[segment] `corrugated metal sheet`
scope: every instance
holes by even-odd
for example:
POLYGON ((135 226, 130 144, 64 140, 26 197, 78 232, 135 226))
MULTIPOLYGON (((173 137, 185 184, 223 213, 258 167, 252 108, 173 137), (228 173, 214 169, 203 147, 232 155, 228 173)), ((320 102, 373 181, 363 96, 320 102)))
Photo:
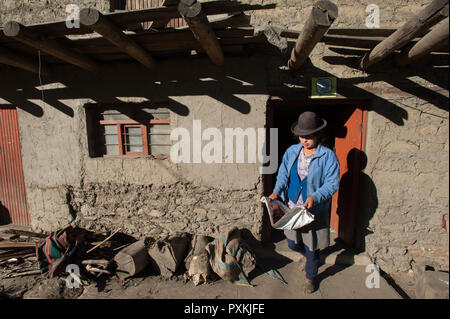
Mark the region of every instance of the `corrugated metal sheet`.
MULTIPOLYGON (((145 9, 150 8, 159 7, 163 5, 164 0, 127 0, 125 9, 128 10, 132 10, 145 9)), ((170 20, 166 27, 178 28, 186 25, 186 23, 183 18, 176 18, 170 20)), ((148 21, 150 22, 145 22, 141 23, 142 26, 144 30, 148 29, 151 25, 153 21, 148 21)))
POLYGON ((22 162, 20 142, 17 113, 16 109, 12 107, 0 107, 0 199, 1 203, 0 212, 0 222, 3 224, 10 223, 22 225, 30 225, 30 220, 27 203, 22 162))

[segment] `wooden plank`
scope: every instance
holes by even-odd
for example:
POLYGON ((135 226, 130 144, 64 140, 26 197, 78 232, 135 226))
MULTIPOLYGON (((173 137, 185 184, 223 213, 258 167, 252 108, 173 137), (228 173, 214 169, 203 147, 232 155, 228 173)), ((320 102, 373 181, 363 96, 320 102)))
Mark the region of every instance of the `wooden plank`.
MULTIPOLYGON (((125 26, 128 24, 132 23, 157 20, 163 18, 180 18, 181 14, 177 11, 177 7, 169 7, 151 8, 132 12, 112 14, 108 15, 116 24, 125 26)), ((276 4, 259 5, 243 4, 237 1, 211 1, 207 2, 202 2, 202 9, 205 15, 212 15, 228 13, 228 14, 239 13, 245 11, 249 11, 271 9, 275 8, 276 4)))
POLYGON ((378 45, 370 52, 364 55, 360 62, 360 66, 362 69, 366 69, 372 65, 379 62, 388 56, 394 51, 402 48, 406 45, 420 33, 447 17, 448 17, 448 0, 435 0, 406 23, 404 25, 378 45))
POLYGON ((42 238, 46 238, 50 235, 45 234, 37 233, 29 231, 16 229, 8 229, 3 231, 6 233, 20 235, 32 237, 42 238))
MULTIPOLYGON (((332 45, 348 47, 360 48, 371 49, 375 47, 380 43, 386 39, 385 37, 365 37, 357 36, 335 35, 330 35, 326 33, 319 42, 332 45)), ((292 30, 283 30, 279 35, 285 38, 298 38, 301 32, 292 30)), ((443 48, 436 48, 434 52, 448 52, 448 50, 443 48)), ((415 44, 421 38, 417 38, 409 42, 415 44)))
MULTIPOLYGON (((387 37, 394 33, 397 29, 388 29, 376 28, 372 29, 364 28, 331 28, 327 31, 326 35, 338 35, 342 36, 363 37, 387 37)), ((418 37, 425 35, 429 30, 427 29, 417 34, 418 37)))
POLYGON ((185 20, 194 35, 213 63, 217 65, 222 65, 224 62, 224 54, 213 30, 207 18, 202 9, 202 4, 194 0, 181 0, 178 6, 178 10, 185 20))
MULTIPOLYGON (((184 30, 182 31, 154 33, 150 32, 132 35, 130 37, 149 52, 153 54, 157 53, 173 51, 202 50, 200 43, 195 38, 190 30, 184 30)), ((228 29, 226 30, 216 30, 216 35, 219 39, 218 40, 221 45, 236 45, 254 43, 266 43, 265 36, 253 36, 253 29, 228 29)), ((73 47, 82 53, 91 55, 106 54, 119 53, 120 51, 118 47, 111 45, 102 38, 73 40, 73 47)))
POLYGON ((43 51, 64 61, 89 71, 96 72, 98 69, 96 62, 71 50, 54 40, 47 38, 40 37, 39 35, 19 23, 14 21, 10 21, 5 26, 3 32, 5 35, 36 49, 43 51))
MULTIPOLYGON (((236 27, 250 27, 250 22, 251 18, 250 16, 243 13, 241 13, 217 19, 210 21, 210 24, 213 29, 220 29, 236 27)), ((184 29, 182 26, 180 29, 184 29)))
MULTIPOLYGON (((0 47, 0 63, 8 65, 22 69, 31 72, 39 74, 39 64, 37 60, 34 62, 28 57, 20 53, 18 53, 2 47, 0 47)), ((45 65, 41 65, 41 74, 46 75, 48 74, 48 67, 45 65)))
POLYGON ((296 42, 296 47, 291 51, 291 56, 288 62, 288 66, 291 71, 298 70, 306 60, 313 49, 337 17, 338 15, 338 7, 330 1, 326 0, 319 0, 314 3, 312 10, 308 19, 306 22, 303 30, 296 42))
POLYGON ((417 61, 422 57, 443 46, 449 46, 449 18, 447 18, 438 25, 431 31, 426 35, 419 41, 409 49, 405 50, 400 54, 396 56, 396 64, 402 66, 410 64, 417 61))
POLYGON ((5 248, 9 249, 18 248, 18 249, 23 248, 35 248, 37 244, 33 243, 21 242, 1 241, 0 243, 0 247, 1 249, 5 248))
POLYGON ((353 37, 334 35, 324 35, 320 42, 330 45, 335 45, 348 47, 363 48, 373 48, 384 40, 386 38, 374 37, 353 37))
POLYGON ((80 11, 80 20, 81 24, 88 26, 93 30, 102 35, 106 39, 115 45, 123 51, 144 65, 148 68, 152 68, 156 65, 156 61, 151 56, 148 52, 147 52, 139 45, 129 37, 124 34, 121 29, 116 26, 97 10, 92 8, 85 8, 80 11))

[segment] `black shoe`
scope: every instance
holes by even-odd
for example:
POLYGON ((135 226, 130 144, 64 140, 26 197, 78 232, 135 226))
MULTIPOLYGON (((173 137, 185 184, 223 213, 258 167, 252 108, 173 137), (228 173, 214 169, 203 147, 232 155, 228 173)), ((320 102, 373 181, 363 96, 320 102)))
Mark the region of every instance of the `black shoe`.
POLYGON ((316 288, 315 282, 314 278, 313 280, 305 279, 304 292, 306 294, 310 294, 314 292, 315 292, 316 288))

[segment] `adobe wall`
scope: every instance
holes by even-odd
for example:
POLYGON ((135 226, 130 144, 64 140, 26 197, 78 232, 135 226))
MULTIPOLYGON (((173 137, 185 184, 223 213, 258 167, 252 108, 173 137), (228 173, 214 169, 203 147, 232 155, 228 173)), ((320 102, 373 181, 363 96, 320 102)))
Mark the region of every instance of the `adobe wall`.
MULTIPOLYGON (((0 95, 3 99, 19 106, 19 121, 24 172, 32 224, 35 230, 51 231, 70 222, 75 215, 81 214, 83 227, 94 230, 101 230, 121 228, 125 233, 137 237, 152 235, 156 236, 179 231, 215 236, 231 226, 250 229, 256 237, 261 237, 262 211, 258 201, 262 193, 262 184, 258 164, 252 163, 213 163, 174 164, 172 160, 89 158, 87 142, 85 104, 89 102, 108 103, 112 102, 146 100, 160 102, 168 101, 172 128, 186 128, 192 136, 193 120, 201 120, 202 131, 209 127, 217 127, 223 136, 221 143, 224 148, 225 128, 263 128, 265 124, 265 107, 268 97, 264 90, 266 78, 261 59, 255 57, 247 59, 228 58, 223 70, 203 58, 192 59, 187 64, 185 60, 171 59, 161 62, 156 70, 144 70, 133 62, 106 67, 97 75, 64 67, 56 68, 50 77, 44 79, 45 90, 43 100, 40 91, 30 89, 40 85, 37 77, 21 72, 2 84, 0 95), (23 93, 17 93, 17 88, 23 88, 23 93)), ((189 152, 194 152, 192 141, 189 152)), ((223 162, 226 155, 223 151, 223 162)))
MULTIPOLYGON (((262 211, 247 214, 263 190, 256 165, 224 165, 210 170, 196 164, 175 167, 167 161, 90 159, 87 155, 83 104, 92 100, 107 102, 120 93, 124 96, 169 98, 189 108, 189 116, 175 116, 174 124, 189 124, 196 117, 221 127, 242 125, 263 127, 266 101, 269 93, 274 96, 304 98, 310 96, 310 81, 312 76, 337 76, 340 97, 366 99, 369 105, 366 147, 367 165, 364 171, 360 204, 359 245, 387 272, 409 269, 412 263, 417 262, 448 270, 448 239, 446 231, 441 228, 441 216, 449 211, 448 142, 448 67, 429 66, 443 61, 437 55, 411 67, 397 68, 388 59, 371 72, 360 71, 355 65, 362 52, 343 50, 318 44, 312 53, 311 58, 296 75, 292 75, 285 66, 289 54, 264 60, 229 58, 223 72, 201 60, 194 62, 173 61, 165 62, 152 72, 144 72, 134 64, 105 71, 100 80, 77 72, 61 70, 55 81, 70 82, 52 98, 52 90, 46 91, 45 105, 40 102, 40 92, 32 89, 39 84, 37 79, 19 71, 11 73, 7 83, 0 88, 0 97, 8 101, 31 99, 44 110, 42 115, 29 103, 25 103, 19 115, 25 175, 33 225, 37 229, 53 229, 71 219, 71 212, 82 212, 85 225, 97 229, 112 225, 125 226, 130 234, 139 235, 142 219, 158 225, 155 232, 161 234, 174 230, 194 230, 212 234, 228 223, 227 216, 242 216, 230 223, 240 222, 259 232, 262 211), (194 78, 212 78, 220 82, 197 82, 184 91, 182 86, 193 81, 188 76, 194 70, 194 78), (197 211, 182 209, 177 213, 177 198, 189 198, 185 205, 194 205, 197 211), (126 89, 119 88, 110 82, 118 74, 123 77, 125 71, 126 89), (213 213, 209 205, 213 199, 227 202, 213 213), (236 212, 229 214, 231 198, 243 203, 236 212), (150 83, 163 78, 157 91, 152 83, 137 90, 135 83, 150 83), (255 85, 241 85, 226 77, 225 73, 239 79, 255 85), (73 111, 73 118, 57 109, 70 113, 58 100, 64 100, 73 111), (229 107, 247 108, 251 104, 251 111, 246 114, 229 107), (216 95, 229 87, 232 94, 216 95), (140 81, 133 79, 132 72, 139 74, 140 81), (17 87, 24 87, 24 92, 16 91, 17 87), (109 193, 117 194, 117 198, 110 198, 109 193)), ((301 30, 313 1, 276 1, 277 9, 252 12, 252 24, 262 26, 268 23, 277 27, 301 30)), ((386 1, 380 1, 380 28, 397 28, 431 1, 386 1)), ((332 27, 365 28, 366 6, 373 1, 337 1, 340 15, 332 27)), ((45 22, 35 15, 25 16, 23 23, 45 22)), ((7 16, 0 12, 0 23, 9 20, 15 13, 10 10, 7 16)), ((61 2, 47 2, 57 8, 61 2)), ((6 1, 8 8, 12 8, 12 1, 6 1)), ((244 1, 251 3, 264 3, 260 1, 244 1)))

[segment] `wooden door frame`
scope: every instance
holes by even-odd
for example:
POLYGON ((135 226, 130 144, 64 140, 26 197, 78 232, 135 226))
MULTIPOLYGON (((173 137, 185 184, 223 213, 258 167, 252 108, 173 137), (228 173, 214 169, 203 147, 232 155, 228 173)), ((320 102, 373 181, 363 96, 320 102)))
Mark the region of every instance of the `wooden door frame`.
MULTIPOLYGON (((269 129, 273 128, 274 122, 275 107, 287 107, 291 106, 300 107, 307 107, 315 104, 326 105, 351 106, 362 111, 361 136, 361 151, 365 153, 366 147, 367 125, 367 113, 369 102, 367 99, 352 99, 334 98, 315 99, 306 98, 302 99, 269 99, 267 103, 266 120, 266 145, 270 146, 269 137, 269 129)), ((274 176, 271 174, 263 176, 263 185, 264 195, 268 196, 272 192, 274 183, 274 176)), ((263 238, 270 240, 272 231, 270 224, 268 226, 265 218, 263 221, 263 238)), ((335 207, 331 208, 333 216, 329 216, 337 226, 334 226, 333 230, 337 233, 339 232, 339 217, 336 213, 335 207)), ((350 246, 356 245, 355 238, 350 239, 346 238, 344 241, 350 246)), ((339 191, 333 196, 333 202, 336 202, 339 191)), ((360 193, 358 193, 358 204, 357 208, 359 204, 360 193)), ((356 228, 358 220, 354 221, 356 228)), ((268 214, 264 214, 265 217, 268 214)))

